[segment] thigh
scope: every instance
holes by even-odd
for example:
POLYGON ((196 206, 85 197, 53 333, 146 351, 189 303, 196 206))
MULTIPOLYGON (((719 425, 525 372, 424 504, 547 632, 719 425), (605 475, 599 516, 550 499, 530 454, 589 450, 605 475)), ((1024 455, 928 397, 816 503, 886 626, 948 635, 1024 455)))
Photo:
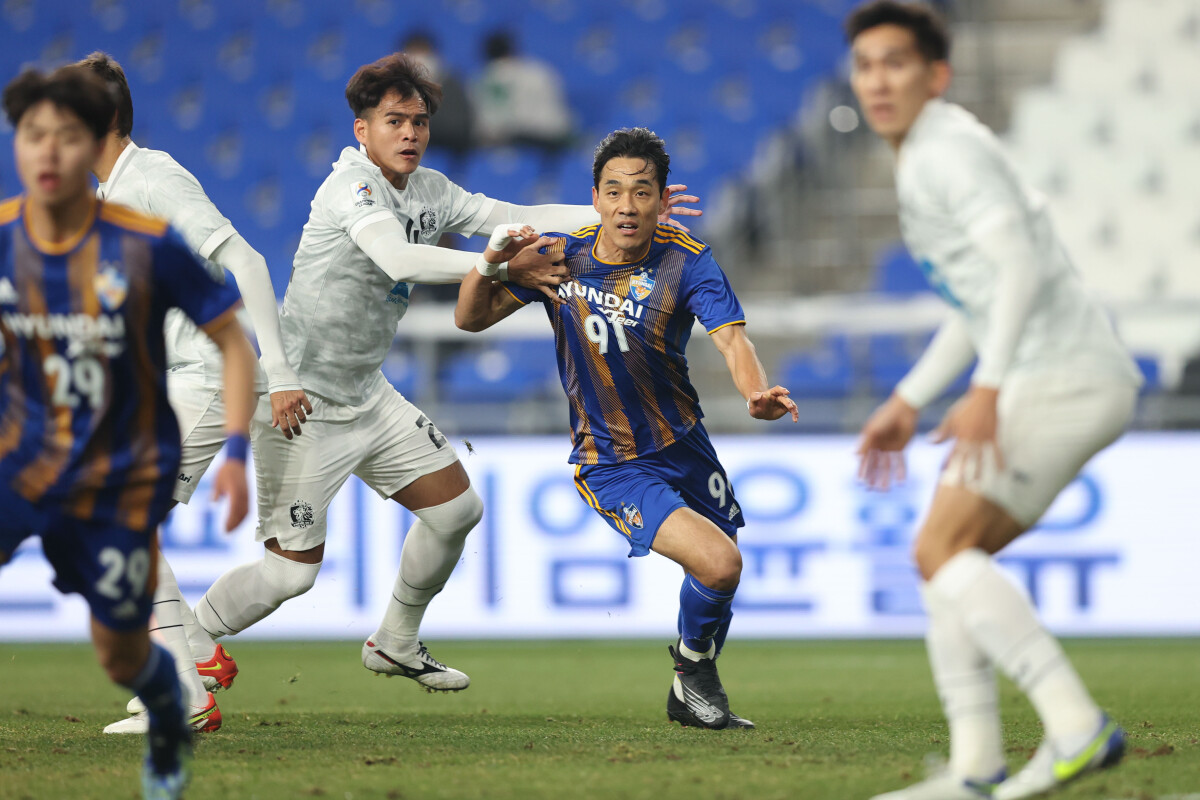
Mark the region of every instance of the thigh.
POLYGON ((54 584, 60 592, 81 594, 88 603, 93 618, 112 631, 132 631, 145 627, 149 619, 156 581, 157 539, 154 525, 147 530, 137 531, 106 523, 59 517, 49 522, 42 536, 44 553, 56 572, 54 584))
POLYGON ((928 580, 953 556, 966 549, 979 548, 990 554, 997 553, 1025 531, 1026 526, 1016 519, 1003 507, 973 490, 957 486, 940 485, 936 491, 928 513, 918 533, 914 548, 916 561, 923 577, 928 580))
POLYGON ((689 574, 701 576, 712 573, 715 565, 732 556, 736 557, 736 537, 727 533, 706 516, 684 506, 673 511, 660 526, 652 546, 655 552, 681 565, 689 574))
POLYGON ((172 496, 175 501, 187 504, 205 472, 223 446, 226 439, 225 409, 219 389, 207 386, 196 381, 179 378, 173 379, 168 374, 168 395, 171 407, 177 418, 181 437, 181 464, 172 496))
POLYGON ((662 523, 678 509, 686 508, 687 504, 678 491, 664 478, 635 461, 609 466, 579 466, 575 478, 576 487, 583 499, 615 530, 628 540, 631 556, 638 557, 649 554, 662 523))
POLYGON ((265 395, 260 400, 250 428, 254 450, 258 511, 257 540, 263 542, 276 538, 280 550, 297 551, 311 550, 325 541, 327 530, 327 513, 330 503, 363 457, 363 450, 353 431, 354 408, 332 403, 321 397, 309 396, 313 407, 302 435, 289 440, 277 429, 271 427, 271 411, 269 397, 265 395))
MULTIPOLYGON (((454 448, 424 413, 389 385, 384 385, 355 423, 360 440, 369 443, 368 455, 354 472, 383 498, 392 498, 422 478, 433 476, 458 464, 458 457, 454 448)), ((441 476, 451 478, 460 474, 461 467, 457 470, 450 469, 441 476)), ((425 495, 429 486, 427 481, 415 494, 425 495)), ((454 499, 465 487, 445 500, 454 499)))
POLYGON ((1136 404, 1137 390, 1125 384, 1096 384, 1070 378, 1049 378, 1042 380, 1027 380, 1002 388, 998 428, 998 441, 1003 458, 1003 467, 985 473, 975 490, 982 496, 1003 509, 1025 529, 1033 526, 1067 485, 1072 482, 1090 459, 1117 439, 1128 425, 1136 404))

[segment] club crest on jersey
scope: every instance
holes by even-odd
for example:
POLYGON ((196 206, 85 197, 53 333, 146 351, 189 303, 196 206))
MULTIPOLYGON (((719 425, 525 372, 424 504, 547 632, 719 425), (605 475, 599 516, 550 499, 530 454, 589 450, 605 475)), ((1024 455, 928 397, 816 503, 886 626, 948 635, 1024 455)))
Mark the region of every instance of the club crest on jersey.
POLYGON ((123 304, 128 292, 128 280, 115 264, 108 262, 102 262, 101 267, 94 279, 94 286, 101 304, 110 313, 115 311, 123 304))
POLYGON ((653 277, 647 272, 643 271, 631 276, 630 283, 631 290, 634 296, 638 301, 642 301, 653 291, 655 284, 653 277))
POLYGON ((369 183, 363 181, 359 181, 351 186, 352 192, 355 202, 355 207, 371 206, 375 204, 372 198, 373 191, 369 183))
POLYGON ((419 219, 422 235, 427 238, 432 237, 436 230, 437 226, 437 219, 435 211, 429 208, 424 208, 419 215, 419 219))
POLYGON ((314 523, 313 507, 308 503, 298 499, 290 508, 291 526, 294 528, 304 528, 311 527, 314 523))
POLYGON ((631 504, 627 505, 622 502, 622 510, 625 521, 630 526, 638 529, 642 529, 644 524, 642 515, 636 504, 631 504))

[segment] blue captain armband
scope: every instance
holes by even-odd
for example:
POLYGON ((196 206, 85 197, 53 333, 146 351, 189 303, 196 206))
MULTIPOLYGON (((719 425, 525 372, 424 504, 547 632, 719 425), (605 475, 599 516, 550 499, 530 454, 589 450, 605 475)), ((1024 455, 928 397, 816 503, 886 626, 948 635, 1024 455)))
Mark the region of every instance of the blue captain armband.
POLYGON ((243 462, 247 461, 247 456, 249 445, 249 438, 244 434, 233 434, 228 437, 226 444, 226 459, 232 459, 239 460, 243 462))

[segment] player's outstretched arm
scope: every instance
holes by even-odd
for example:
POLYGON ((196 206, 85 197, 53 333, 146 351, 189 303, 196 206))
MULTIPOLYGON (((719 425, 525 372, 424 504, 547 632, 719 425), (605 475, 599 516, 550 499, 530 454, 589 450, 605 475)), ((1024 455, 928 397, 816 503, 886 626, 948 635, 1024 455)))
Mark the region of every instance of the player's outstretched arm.
POLYGON ((214 481, 214 499, 229 497, 229 511, 225 525, 226 531, 231 531, 241 523, 248 511, 248 494, 245 462, 249 441, 248 430, 254 404, 253 386, 255 354, 233 315, 223 315, 202 330, 220 347, 224 363, 223 382, 223 396, 226 410, 227 456, 214 481))
MULTIPOLYGON (((478 231, 477 235, 489 235, 496 227, 506 224, 526 224, 537 230, 570 232, 600 222, 600 216, 591 205, 547 204, 524 206, 498 201, 478 231)), ((680 184, 667 186, 668 192, 667 202, 658 219, 659 223, 675 225, 685 231, 690 230, 674 220, 674 216, 702 216, 703 210, 689 206, 699 203, 699 196, 684 194, 688 186, 680 184)))
POLYGON ((797 405, 790 399, 788 390, 780 386, 769 387, 765 371, 757 355, 754 345, 746 334, 744 324, 732 324, 717 329, 711 335, 713 342, 724 357, 736 387, 746 400, 749 414, 756 419, 776 420, 789 413, 794 423, 799 421, 797 405))
POLYGON ((496 279, 500 266, 508 261, 510 277, 527 287, 539 290, 558 303, 558 298, 551 287, 567 277, 562 261, 539 251, 559 240, 549 237, 538 237, 532 226, 506 223, 496 227, 475 268, 463 279, 455 312, 455 323, 461 329, 474 332, 485 330, 511 314, 525 303, 519 300, 496 279))
POLYGON ((312 406, 302 388, 298 376, 285 355, 278 315, 278 306, 265 259, 238 234, 234 233, 210 256, 211 260, 235 275, 245 308, 249 314, 262 354, 261 362, 266 373, 272 408, 272 427, 282 427, 282 432, 288 439, 301 434, 301 424, 306 421, 306 412, 311 413, 312 406))

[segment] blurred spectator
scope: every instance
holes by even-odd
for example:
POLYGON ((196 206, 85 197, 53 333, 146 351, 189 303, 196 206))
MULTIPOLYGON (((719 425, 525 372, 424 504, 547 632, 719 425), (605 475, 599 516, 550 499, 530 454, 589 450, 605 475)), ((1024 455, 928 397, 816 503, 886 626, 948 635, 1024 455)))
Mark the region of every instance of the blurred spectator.
POLYGON ((441 103, 433 121, 429 149, 435 152, 441 151, 450 157, 452 177, 461 171, 464 161, 474 146, 475 135, 474 126, 475 113, 465 84, 458 76, 440 57, 435 40, 430 33, 415 30, 402 40, 400 50, 416 58, 428 68, 434 80, 441 85, 443 94, 441 103))
POLYGON ((530 145, 555 153, 569 144, 572 133, 572 117, 566 102, 562 79, 552 66, 544 62, 517 54, 511 34, 497 30, 487 37, 484 46, 486 62, 483 73, 476 87, 477 130, 480 141, 487 145, 530 145))

